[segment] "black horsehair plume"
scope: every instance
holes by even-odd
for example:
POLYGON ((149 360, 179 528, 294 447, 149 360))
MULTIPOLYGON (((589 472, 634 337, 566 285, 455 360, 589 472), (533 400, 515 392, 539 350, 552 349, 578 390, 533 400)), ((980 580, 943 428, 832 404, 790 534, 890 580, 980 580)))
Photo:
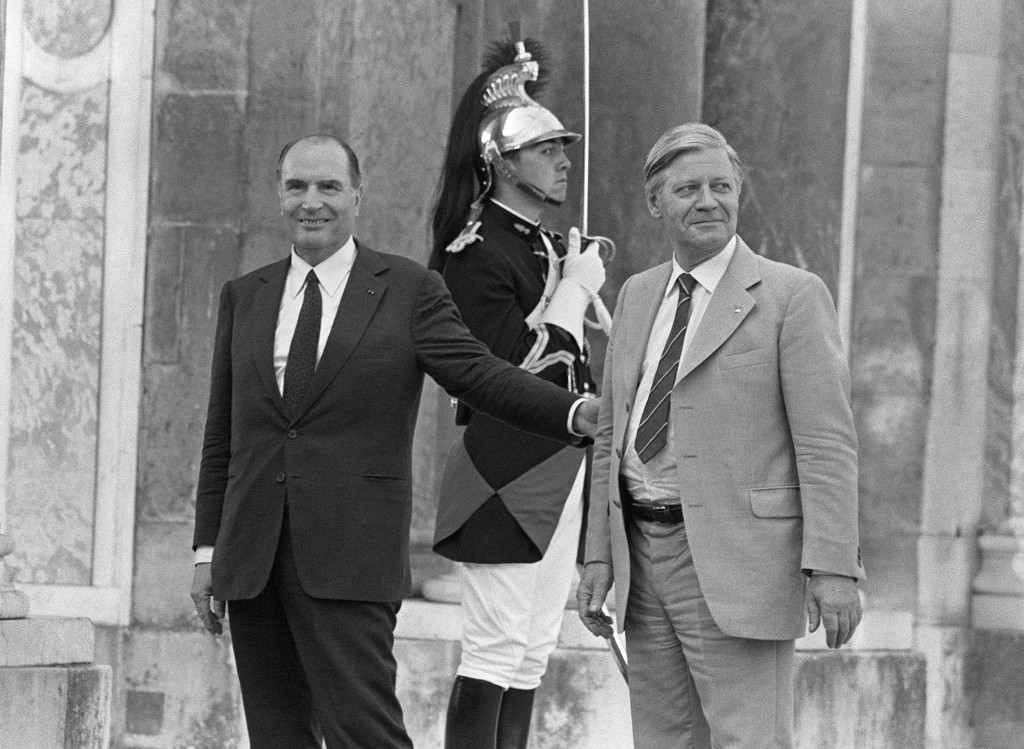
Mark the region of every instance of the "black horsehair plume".
MULTIPOLYGON (((492 74, 502 67, 513 63, 517 54, 516 45, 517 39, 508 36, 502 39, 489 43, 484 54, 483 69, 487 74, 492 74)), ((525 87, 528 95, 533 98, 545 88, 549 81, 550 52, 539 41, 533 38, 527 38, 523 41, 527 51, 538 64, 539 70, 537 81, 527 82, 525 87)))
MULTIPOLYGON (((447 247, 466 226, 474 201, 481 197, 481 191, 487 179, 487 167, 478 150, 477 130, 484 112, 482 97, 488 78, 499 69, 514 62, 517 55, 516 43, 521 37, 514 27, 506 38, 490 43, 485 50, 482 72, 469 85, 456 109, 448 136, 444 162, 431 220, 431 229, 433 244, 428 265, 431 269, 441 271, 445 265, 447 247)), ((527 38, 523 44, 539 68, 538 81, 526 82, 525 90, 531 98, 537 95, 548 82, 549 53, 537 39, 527 38)))

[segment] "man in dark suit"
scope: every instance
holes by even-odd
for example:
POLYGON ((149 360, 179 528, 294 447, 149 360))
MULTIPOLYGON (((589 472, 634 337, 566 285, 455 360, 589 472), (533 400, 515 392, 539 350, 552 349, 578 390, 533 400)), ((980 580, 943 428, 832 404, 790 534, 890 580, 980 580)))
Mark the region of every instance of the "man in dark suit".
POLYGON ((278 163, 280 205, 293 241, 291 256, 225 284, 221 297, 212 369, 210 397, 196 505, 196 565, 192 596, 206 629, 219 634, 226 601, 251 745, 256 749, 320 747, 323 738, 329 748, 411 748, 395 693, 393 632, 401 599, 411 593, 408 546, 411 505, 411 445, 424 372, 462 401, 526 429, 570 442, 595 428, 597 406, 495 358, 464 328, 440 276, 405 258, 375 252, 354 240, 352 232, 361 197, 358 161, 348 145, 330 136, 309 136, 286 146, 278 163))

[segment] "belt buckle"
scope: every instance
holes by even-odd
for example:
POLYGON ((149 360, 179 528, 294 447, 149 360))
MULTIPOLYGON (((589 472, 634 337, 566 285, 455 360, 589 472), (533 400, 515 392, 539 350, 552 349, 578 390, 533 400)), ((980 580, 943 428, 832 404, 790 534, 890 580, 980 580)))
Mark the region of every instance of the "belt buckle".
POLYGON ((666 505, 655 505, 651 508, 653 511, 653 518, 655 523, 668 525, 673 524, 672 515, 672 508, 666 505))

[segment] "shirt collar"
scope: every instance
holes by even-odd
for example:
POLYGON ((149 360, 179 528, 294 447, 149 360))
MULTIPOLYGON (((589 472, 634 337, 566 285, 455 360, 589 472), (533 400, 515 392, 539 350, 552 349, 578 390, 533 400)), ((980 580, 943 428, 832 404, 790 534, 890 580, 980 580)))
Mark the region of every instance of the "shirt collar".
MULTIPOLYGON (((738 241, 737 235, 734 235, 720 252, 704 261, 689 271, 698 283, 710 293, 713 293, 724 275, 731 259, 735 252, 738 241)), ((684 271, 673 253, 672 258, 672 271, 666 291, 666 295, 674 288, 678 278, 684 271)))
MULTIPOLYGON (((346 243, 336 252, 315 267, 317 278, 324 292, 329 298, 333 298, 350 272, 354 262, 356 250, 354 239, 350 236, 346 243)), ((314 268, 297 254, 293 246, 291 254, 291 263, 288 273, 286 293, 294 297, 303 291, 305 281, 309 271, 314 268)))

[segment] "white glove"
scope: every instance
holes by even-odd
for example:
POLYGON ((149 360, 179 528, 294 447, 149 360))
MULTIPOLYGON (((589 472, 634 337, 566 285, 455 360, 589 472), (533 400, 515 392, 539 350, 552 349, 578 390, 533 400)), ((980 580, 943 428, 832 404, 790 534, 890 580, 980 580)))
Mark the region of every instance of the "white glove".
POLYGON ((605 280, 606 276, 604 266, 599 254, 597 242, 590 242, 583 252, 580 251, 581 238, 579 230, 573 226, 569 233, 567 251, 562 263, 562 281, 569 280, 574 282, 586 290, 589 296, 597 295, 605 280))
POLYGON ((556 287, 549 303, 540 317, 540 322, 555 325, 572 334, 581 350, 584 340, 584 315, 590 303, 589 293, 577 282, 563 278, 556 287))

